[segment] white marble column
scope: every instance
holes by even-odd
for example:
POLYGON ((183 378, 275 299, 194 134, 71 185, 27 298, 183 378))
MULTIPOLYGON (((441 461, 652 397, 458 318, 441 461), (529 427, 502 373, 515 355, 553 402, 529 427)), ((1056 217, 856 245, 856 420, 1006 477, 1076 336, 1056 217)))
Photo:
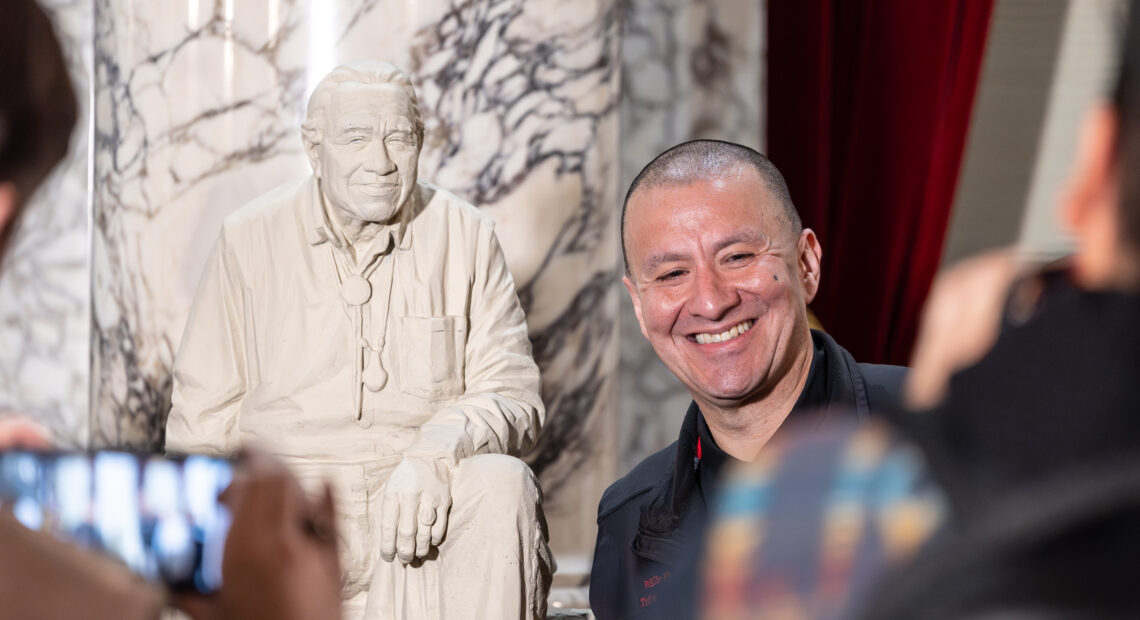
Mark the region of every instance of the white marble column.
POLYGON ((366 58, 389 60, 415 76, 427 130, 419 173, 482 207, 493 218, 528 317, 549 413, 545 433, 531 460, 545 488, 554 549, 562 558, 590 553, 596 500, 613 475, 613 427, 617 299, 612 285, 618 269, 615 208, 619 168, 617 141, 618 31, 614 0, 497 0, 481 1, 437 0, 176 0, 96 0, 95 179, 93 386, 93 439, 97 444, 160 447, 171 387, 169 370, 203 262, 225 215, 271 187, 309 172, 298 132, 305 101, 314 83, 337 63, 366 58))
POLYGON ((40 0, 52 17, 58 38, 64 48, 79 105, 79 115, 69 155, 26 205, 24 217, 14 236, 0 271, 0 412, 13 411, 32 416, 51 430, 55 441, 62 446, 83 446, 88 437, 88 348, 90 283, 89 272, 89 158, 92 6, 87 0, 40 0))
MULTIPOLYGON (((741 2, 737 0, 623 0, 622 59, 622 169, 619 202, 636 173, 659 153, 683 141, 700 138, 724 139, 764 151, 765 2, 741 2)), ((645 457, 675 440, 690 399, 687 390, 657 358, 648 342, 642 337, 625 288, 618 284, 622 307, 620 317, 619 473, 625 473, 645 457)))

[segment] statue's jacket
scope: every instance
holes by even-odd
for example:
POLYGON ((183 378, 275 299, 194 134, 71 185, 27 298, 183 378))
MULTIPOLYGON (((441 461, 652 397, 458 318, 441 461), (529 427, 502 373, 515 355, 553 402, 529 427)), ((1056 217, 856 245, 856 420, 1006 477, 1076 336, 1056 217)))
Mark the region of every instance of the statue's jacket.
MULTIPOLYGON (((598 620, 623 620, 633 618, 678 619, 696 618, 701 558, 709 512, 698 482, 702 461, 698 447, 698 405, 691 402, 677 441, 642 461, 632 471, 607 489, 599 504, 597 537, 590 582, 591 608, 598 620)), ((868 417, 871 413, 896 408, 905 367, 856 363, 849 353, 826 334, 812 330, 813 342, 822 349, 827 381, 819 393, 825 395, 824 402, 798 402, 790 417, 822 407, 830 408, 834 415, 868 417)))

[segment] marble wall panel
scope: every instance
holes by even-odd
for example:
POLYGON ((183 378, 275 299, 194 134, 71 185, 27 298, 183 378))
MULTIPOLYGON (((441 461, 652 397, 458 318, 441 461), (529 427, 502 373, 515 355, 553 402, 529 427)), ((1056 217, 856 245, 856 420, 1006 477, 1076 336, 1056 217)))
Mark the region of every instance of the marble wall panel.
MULTIPOLYGON (((620 201, 636 173, 660 152, 682 141, 699 138, 726 139, 763 150, 764 20, 766 3, 731 0, 623 0, 621 132, 622 136, 620 201)), ((687 390, 657 358, 648 342, 642 337, 625 288, 616 283, 621 301, 618 442, 618 472, 625 473, 646 456, 675 440, 690 399, 687 390)))
POLYGON ((619 173, 617 112, 619 83, 617 7, 612 0, 565 2, 558 0, 241 0, 182 0, 158 3, 142 0, 96 0, 94 320, 93 347, 93 439, 98 444, 155 448, 161 445, 171 386, 169 370, 202 265, 224 215, 277 184, 310 172, 301 150, 299 126, 308 92, 337 63, 364 58, 387 59, 408 70, 417 82, 427 133, 419 172, 480 206, 493 217, 528 316, 549 414, 546 430, 531 460, 545 488, 554 548, 565 568, 592 550, 594 510, 602 489, 613 477, 613 426, 617 299, 613 285, 617 272, 615 203, 619 173))
POLYGON ((90 284, 89 271, 89 134, 92 4, 84 0, 43 0, 42 5, 50 13, 70 67, 79 105, 79 120, 68 157, 30 200, 0 272, 0 411, 15 411, 30 415, 50 429, 56 441, 63 446, 84 446, 88 433, 88 348, 90 284))

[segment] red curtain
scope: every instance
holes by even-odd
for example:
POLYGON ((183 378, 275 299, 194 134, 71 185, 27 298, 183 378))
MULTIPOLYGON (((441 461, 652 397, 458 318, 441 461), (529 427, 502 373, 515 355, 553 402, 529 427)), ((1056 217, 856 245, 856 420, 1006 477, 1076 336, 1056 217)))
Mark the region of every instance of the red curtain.
POLYGON ((785 176, 805 224, 815 230, 823 247, 821 290, 811 307, 828 331, 861 362, 908 363, 922 306, 940 260, 992 10, 992 0, 779 0, 768 3, 768 155, 785 176))

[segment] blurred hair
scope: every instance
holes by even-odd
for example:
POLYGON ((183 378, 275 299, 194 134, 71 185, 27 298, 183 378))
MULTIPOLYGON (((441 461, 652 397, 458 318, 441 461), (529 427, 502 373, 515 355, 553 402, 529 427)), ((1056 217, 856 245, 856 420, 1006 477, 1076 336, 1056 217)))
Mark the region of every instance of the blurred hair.
POLYGON ((332 71, 319 82, 309 100, 306 117, 302 127, 302 136, 306 146, 321 143, 325 111, 331 100, 332 93, 344 83, 375 84, 391 84, 400 88, 412 107, 414 115, 414 122, 417 141, 422 147, 424 128, 414 87, 409 77, 403 72, 389 63, 377 61, 362 61, 339 66, 332 71))
POLYGON ((17 192, 17 201, 12 217, 0 233, 0 261, 3 256, 9 238, 29 197, 48 174, 67 154, 71 135, 77 119, 77 103, 63 54, 49 17, 33 0, 4 0, 0 13, 0 139, 0 183, 13 182, 17 192))
POLYGON ((1119 69, 1111 97, 1119 122, 1115 146, 1116 157, 1121 179, 1120 195, 1121 235, 1126 244, 1132 248, 1140 250, 1140 6, 1133 0, 1127 3, 1126 28, 1122 43, 1119 69))
POLYGON ((793 203, 784 178, 777 168, 764 155, 749 147, 726 141, 702 139, 682 143, 664 151, 643 168, 633 180, 623 201, 621 217, 621 239, 622 255, 626 273, 630 273, 624 233, 628 203, 636 191, 643 187, 647 189, 687 185, 701 180, 718 178, 735 171, 741 166, 750 166, 758 172, 768 188, 770 196, 779 205, 790 230, 797 234, 803 228, 801 219, 793 203))

